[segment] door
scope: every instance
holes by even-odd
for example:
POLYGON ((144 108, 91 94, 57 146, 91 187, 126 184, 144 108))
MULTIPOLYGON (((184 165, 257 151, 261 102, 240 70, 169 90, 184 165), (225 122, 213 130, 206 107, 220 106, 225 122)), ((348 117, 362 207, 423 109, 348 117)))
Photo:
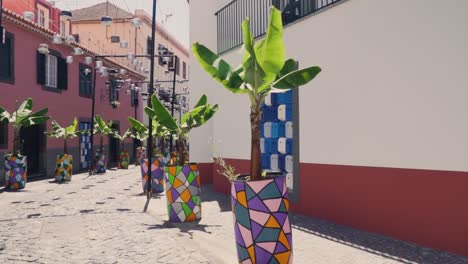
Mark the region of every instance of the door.
POLYGON ((45 172, 44 164, 45 144, 45 125, 35 125, 30 127, 22 128, 20 133, 22 144, 22 154, 27 155, 28 169, 28 177, 37 177, 44 176, 45 172))
MULTIPOLYGON (((111 136, 109 136, 109 161, 111 164, 111 166, 115 166, 117 164, 120 151, 120 141, 117 139, 111 136)), ((113 123, 111 128, 119 133, 120 133, 120 126, 121 125, 113 123)))

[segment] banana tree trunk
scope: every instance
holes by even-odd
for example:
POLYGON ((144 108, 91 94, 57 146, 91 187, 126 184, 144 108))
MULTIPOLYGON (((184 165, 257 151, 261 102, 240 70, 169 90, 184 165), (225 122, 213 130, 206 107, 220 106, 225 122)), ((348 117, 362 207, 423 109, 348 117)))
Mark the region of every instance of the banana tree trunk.
POLYGON ((21 129, 20 128, 16 128, 14 131, 14 138, 13 153, 16 154, 20 154, 21 150, 21 137, 20 133, 21 129))
POLYGON ((64 139, 64 154, 68 154, 68 148, 67 139, 64 139))
POLYGON ((104 146, 103 148, 104 142, 103 144, 104 139, 103 141, 103 137, 101 134, 100 139, 100 151, 103 152, 104 146))
POLYGON ((260 129, 262 112, 261 108, 253 108, 250 115, 251 127, 251 155, 250 172, 251 180, 261 180, 261 155, 260 140, 261 134, 260 129))
POLYGON ((187 163, 188 163, 188 155, 187 151, 186 142, 184 138, 179 138, 177 141, 177 147, 179 155, 179 165, 183 166, 184 165, 187 163))

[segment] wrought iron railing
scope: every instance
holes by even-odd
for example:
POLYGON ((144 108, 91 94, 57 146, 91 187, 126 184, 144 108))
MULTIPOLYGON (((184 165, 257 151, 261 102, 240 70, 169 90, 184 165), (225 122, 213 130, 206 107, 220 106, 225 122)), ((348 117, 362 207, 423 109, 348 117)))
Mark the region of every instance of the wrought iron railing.
POLYGON ((304 17, 317 12, 336 3, 344 0, 234 0, 215 13, 217 17, 217 44, 218 53, 223 53, 239 46, 243 43, 241 24, 246 17, 250 18, 252 34, 256 38, 265 34, 269 15, 269 7, 273 5, 282 11, 283 16, 283 24, 286 25, 304 17))

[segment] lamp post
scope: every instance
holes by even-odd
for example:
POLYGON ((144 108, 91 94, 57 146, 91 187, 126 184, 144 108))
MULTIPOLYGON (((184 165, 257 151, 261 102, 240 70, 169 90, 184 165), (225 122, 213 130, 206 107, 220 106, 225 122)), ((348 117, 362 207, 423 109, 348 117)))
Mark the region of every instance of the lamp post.
POLYGON ((2 23, 3 6, 3 0, 0 0, 0 44, 5 44, 5 30, 2 23))

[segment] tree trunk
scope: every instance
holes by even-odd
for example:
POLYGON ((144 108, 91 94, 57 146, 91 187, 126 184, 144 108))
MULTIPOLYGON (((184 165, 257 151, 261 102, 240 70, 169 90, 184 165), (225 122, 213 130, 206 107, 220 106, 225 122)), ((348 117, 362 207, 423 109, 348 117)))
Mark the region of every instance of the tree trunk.
POLYGON ((14 141, 13 150, 13 154, 20 154, 21 150, 21 141, 20 128, 18 128, 14 130, 14 141))
POLYGON ((189 162, 187 150, 186 144, 186 140, 183 138, 179 138, 177 141, 177 146, 179 157, 179 165, 183 165, 182 166, 188 163, 189 162))
POLYGON ((68 150, 67 139, 64 139, 64 153, 65 155, 68 154, 68 150))
POLYGON ((260 130, 262 112, 261 108, 257 109, 253 108, 250 115, 251 127, 251 155, 250 172, 251 180, 255 181, 261 179, 261 156, 260 139, 261 135, 260 130))
POLYGON ((102 145, 104 145, 103 141, 103 137, 101 134, 100 139, 100 148, 101 156, 104 151, 104 146, 102 145))

